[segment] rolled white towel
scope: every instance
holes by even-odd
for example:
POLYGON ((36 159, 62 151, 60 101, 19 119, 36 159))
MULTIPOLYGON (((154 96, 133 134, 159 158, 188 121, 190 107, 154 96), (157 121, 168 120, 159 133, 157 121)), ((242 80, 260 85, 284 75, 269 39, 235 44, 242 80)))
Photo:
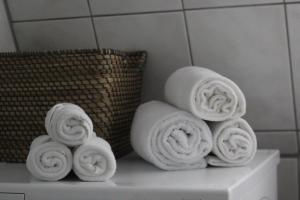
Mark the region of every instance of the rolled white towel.
POLYGON ((68 103, 60 103, 51 108, 48 112, 45 121, 45 126, 48 133, 50 137, 54 140, 65 144, 69 146, 77 146, 82 144, 86 141, 93 137, 93 124, 89 116, 85 113, 83 109, 76 105, 68 103))
POLYGON ((73 165, 73 170, 80 179, 84 181, 105 181, 111 178, 115 174, 116 168, 116 160, 110 146, 110 144, 103 139, 98 137, 94 137, 82 145, 76 148, 74 152, 73 165))
POLYGON ((34 177, 41 180, 52 181, 56 181, 61 179, 65 177, 70 171, 72 167, 72 154, 70 150, 64 145, 56 142, 51 139, 48 135, 43 135, 34 139, 30 147, 30 151, 27 158, 26 165, 27 168, 34 177))
POLYGON ((246 111, 246 103, 244 95, 237 85, 229 79, 211 70, 205 68, 194 66, 180 68, 172 74, 168 79, 165 85, 165 98, 167 102, 176 106, 177 107, 192 113, 199 118, 210 121, 223 121, 227 119, 242 117, 246 111))
POLYGON ((212 150, 212 138, 210 129, 205 122, 192 116, 192 115, 184 111, 181 111, 167 104, 156 101, 152 101, 139 106, 135 114, 131 130, 131 143, 135 151, 144 159, 162 169, 167 170, 181 170, 188 169, 205 168, 207 164, 204 158, 212 150))
POLYGON ((217 123, 211 123, 210 126, 212 131, 213 137, 213 149, 212 151, 215 156, 208 156, 207 160, 209 165, 218 166, 230 167, 233 166, 241 166, 245 165, 254 158, 255 154, 257 150, 257 143, 256 136, 249 124, 245 120, 241 118, 235 119, 217 123))

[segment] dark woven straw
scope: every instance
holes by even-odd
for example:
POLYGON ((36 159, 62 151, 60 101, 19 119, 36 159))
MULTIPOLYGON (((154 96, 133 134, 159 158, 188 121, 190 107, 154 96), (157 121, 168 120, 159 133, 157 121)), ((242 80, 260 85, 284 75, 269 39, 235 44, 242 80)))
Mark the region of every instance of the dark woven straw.
POLYGON ((111 144, 116 157, 120 157, 131 151, 129 136, 130 128, 134 112, 140 101, 140 96, 142 81, 142 73, 146 58, 146 52, 132 52, 128 53, 109 49, 103 49, 99 50, 79 50, 48 52, 30 53, 0 53, 0 60, 0 161, 11 162, 25 162, 31 142, 35 137, 46 133, 44 126, 44 120, 47 112, 54 104, 62 102, 68 102, 76 104, 83 108, 91 118, 94 124, 94 128, 98 136, 105 138, 111 144))

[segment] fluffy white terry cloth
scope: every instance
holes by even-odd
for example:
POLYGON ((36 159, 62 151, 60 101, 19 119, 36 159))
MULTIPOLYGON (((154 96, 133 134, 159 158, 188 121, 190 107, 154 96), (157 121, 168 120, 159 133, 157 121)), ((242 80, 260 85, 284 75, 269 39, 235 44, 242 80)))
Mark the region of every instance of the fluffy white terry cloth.
POLYGON ((135 151, 144 159, 162 169, 167 170, 181 170, 188 169, 205 168, 207 164, 204 158, 212 150, 212 137, 210 129, 205 122, 184 111, 179 110, 174 107, 164 103, 156 101, 152 101, 147 103, 140 105, 135 114, 131 130, 131 143, 135 151))
POLYGON ((241 166, 245 165, 254 158, 255 154, 257 150, 257 143, 256 136, 249 124, 245 120, 241 118, 230 120, 222 122, 217 122, 209 124, 211 128, 213 136, 213 149, 212 151, 215 156, 208 156, 207 160, 209 165, 218 166, 230 167, 235 166, 241 166))
POLYGON ((110 144, 101 138, 95 137, 75 149, 74 153, 73 162, 73 170, 80 179, 84 181, 105 181, 111 178, 115 174, 116 168, 116 160, 112 151, 110 144))
POLYGON ((69 146, 77 146, 82 144, 86 141, 93 137, 93 124, 89 116, 85 113, 83 109, 76 105, 68 103, 60 103, 51 108, 48 112, 45 121, 45 126, 48 133, 50 137, 54 140, 65 144, 69 146))
POLYGON ((26 165, 27 168, 34 177, 41 180, 52 181, 56 181, 61 179, 65 177, 70 171, 72 167, 72 154, 70 150, 64 145, 53 141, 48 135, 43 135, 34 139, 30 147, 30 151, 27 158, 26 165))
POLYGON ((176 106, 177 107, 192 113, 199 118, 210 121, 223 121, 227 119, 242 117, 246 111, 246 103, 244 95, 237 85, 229 79, 211 70, 205 68, 194 66, 186 67, 176 70, 168 79, 165 85, 165 98, 167 102, 176 106))

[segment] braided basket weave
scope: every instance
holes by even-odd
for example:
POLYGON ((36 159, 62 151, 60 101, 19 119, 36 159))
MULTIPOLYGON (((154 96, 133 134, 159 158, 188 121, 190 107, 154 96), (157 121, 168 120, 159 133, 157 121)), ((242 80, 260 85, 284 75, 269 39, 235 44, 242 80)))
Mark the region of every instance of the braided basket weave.
POLYGON ((83 108, 91 118, 94 124, 94 128, 98 136, 105 138, 111 145, 116 157, 121 157, 131 151, 129 136, 130 128, 134 112, 140 101, 143 68, 146 60, 146 53, 142 51, 128 53, 115 50, 105 49, 99 50, 78 50, 36 53, 0 53, 0 161, 9 162, 25 162, 30 144, 33 139, 38 136, 46 133, 44 126, 44 121, 47 111, 55 104, 61 102, 68 102, 76 104, 83 108))

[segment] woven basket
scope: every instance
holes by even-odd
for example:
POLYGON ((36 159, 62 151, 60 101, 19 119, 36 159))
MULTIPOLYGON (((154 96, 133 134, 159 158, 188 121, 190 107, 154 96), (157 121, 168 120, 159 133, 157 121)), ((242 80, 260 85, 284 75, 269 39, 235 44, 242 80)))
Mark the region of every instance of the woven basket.
POLYGON ((47 111, 55 104, 61 102, 68 102, 76 104, 83 108, 91 118, 94 124, 94 128, 98 136, 105 138, 111 145, 116 157, 121 157, 131 151, 129 136, 130 128, 134 112, 140 101, 140 97, 143 67, 146 60, 146 52, 135 52, 127 53, 115 50, 105 49, 100 50, 80 50, 34 53, 0 53, 0 161, 9 162, 25 162, 31 142, 35 137, 46 133, 44 126, 44 121, 47 111))

